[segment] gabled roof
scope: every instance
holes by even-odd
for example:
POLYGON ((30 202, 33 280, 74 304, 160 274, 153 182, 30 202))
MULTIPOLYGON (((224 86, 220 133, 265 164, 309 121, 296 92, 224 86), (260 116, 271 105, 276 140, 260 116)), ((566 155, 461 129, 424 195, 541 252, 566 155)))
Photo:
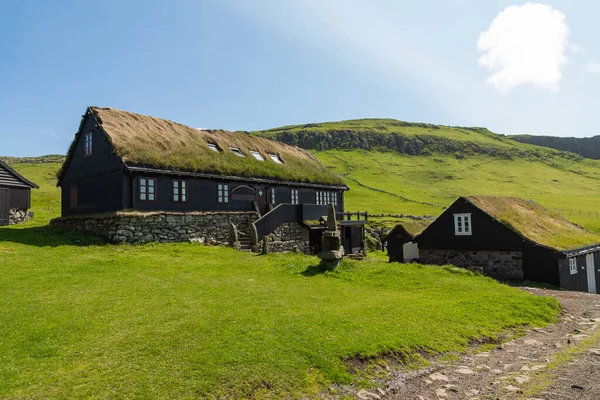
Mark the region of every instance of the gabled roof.
MULTIPOLYGON (((109 108, 89 107, 88 112, 92 113, 113 147, 114 151, 128 167, 143 167, 164 170, 200 173, 238 177, 261 178, 283 181, 333 185, 346 188, 341 177, 330 171, 323 165, 307 150, 262 138, 247 133, 197 129, 167 120, 109 108), (263 156, 264 160, 257 159, 251 152, 257 152, 263 156), (238 149, 245 157, 235 154, 233 149, 238 149), (216 145, 219 151, 209 148, 209 144, 216 145)), ((63 168, 68 164, 70 153, 63 168)))
MULTIPOLYGON (((0 159, 0 169, 7 171, 9 175, 11 175, 22 184, 17 186, 36 188, 40 188, 38 185, 30 181, 17 172, 6 163, 0 159)), ((16 186, 11 182, 4 182, 2 178, 2 174, 0 174, 0 185, 5 184, 8 186, 16 186)))
POLYGON ((509 197, 481 196, 469 196, 464 199, 528 240, 543 246, 562 251, 588 246, 600 243, 600 235, 592 233, 568 221, 557 214, 546 209, 533 201, 509 197))

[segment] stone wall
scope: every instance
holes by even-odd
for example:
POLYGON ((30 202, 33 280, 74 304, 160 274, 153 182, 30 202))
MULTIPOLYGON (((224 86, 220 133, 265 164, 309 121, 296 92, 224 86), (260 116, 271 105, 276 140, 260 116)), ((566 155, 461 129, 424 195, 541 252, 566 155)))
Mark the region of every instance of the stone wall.
POLYGON ((30 220, 32 214, 30 213, 25 209, 10 209, 9 212, 9 225, 19 224, 27 221, 30 220))
POLYGON ((461 267, 475 270, 480 269, 484 274, 499 280, 523 280, 523 269, 522 252, 512 251, 501 252, 499 251, 466 251, 442 250, 420 249, 420 262, 424 264, 444 265, 449 264, 461 267))
POLYGON ((161 212, 150 212, 146 213, 134 212, 118 212, 114 213, 90 216, 79 216, 58 218, 51 221, 52 226, 61 227, 103 237, 114 243, 174 242, 195 241, 202 243, 227 244, 229 240, 229 224, 232 223, 236 225, 239 231, 248 232, 250 224, 259 218, 255 212, 195 212, 191 213, 161 212))
POLYGON ((299 251, 306 254, 312 254, 309 242, 309 236, 308 229, 303 227, 298 223, 293 222, 291 223, 285 223, 280 226, 272 233, 268 235, 269 252, 299 251))

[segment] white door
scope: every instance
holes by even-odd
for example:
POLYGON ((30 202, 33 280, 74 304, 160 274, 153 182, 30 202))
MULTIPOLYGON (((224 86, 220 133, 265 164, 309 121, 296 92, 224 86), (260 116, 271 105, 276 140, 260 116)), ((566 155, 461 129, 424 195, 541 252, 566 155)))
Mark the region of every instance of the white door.
POLYGON ((594 255, 595 254, 591 253, 586 256, 586 265, 588 285, 588 292, 591 293, 596 293, 595 271, 594 260, 594 255))

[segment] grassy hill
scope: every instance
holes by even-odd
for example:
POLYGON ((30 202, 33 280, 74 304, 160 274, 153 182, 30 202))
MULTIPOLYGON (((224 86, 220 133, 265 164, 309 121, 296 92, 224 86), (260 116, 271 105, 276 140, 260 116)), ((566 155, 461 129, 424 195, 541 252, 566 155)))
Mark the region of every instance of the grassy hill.
MULTIPOLYGON (((346 196, 346 209, 366 211, 373 213, 423 215, 437 215, 458 197, 465 195, 499 195, 520 197, 533 200, 560 213, 568 219, 596 232, 600 231, 600 161, 587 159, 572 153, 516 142, 502 135, 495 134, 483 128, 464 128, 412 123, 381 119, 368 119, 292 126, 262 131, 257 134, 312 149, 321 161, 345 177, 350 190, 346 196)), ((390 226, 395 221, 387 220, 385 225, 390 226)))

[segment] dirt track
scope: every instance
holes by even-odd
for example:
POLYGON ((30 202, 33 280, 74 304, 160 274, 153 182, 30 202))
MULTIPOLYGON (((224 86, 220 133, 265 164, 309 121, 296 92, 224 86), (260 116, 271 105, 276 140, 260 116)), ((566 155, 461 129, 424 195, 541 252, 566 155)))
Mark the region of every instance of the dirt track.
POLYGON ((414 371, 397 372, 384 387, 374 390, 357 392, 355 396, 363 400, 392 399, 436 400, 441 399, 542 399, 546 400, 573 399, 600 400, 600 329, 600 296, 583 293, 528 288, 524 290, 540 295, 553 296, 562 303, 564 308, 558 323, 542 329, 528 330, 525 335, 482 352, 470 351, 456 362, 439 364, 414 371))

